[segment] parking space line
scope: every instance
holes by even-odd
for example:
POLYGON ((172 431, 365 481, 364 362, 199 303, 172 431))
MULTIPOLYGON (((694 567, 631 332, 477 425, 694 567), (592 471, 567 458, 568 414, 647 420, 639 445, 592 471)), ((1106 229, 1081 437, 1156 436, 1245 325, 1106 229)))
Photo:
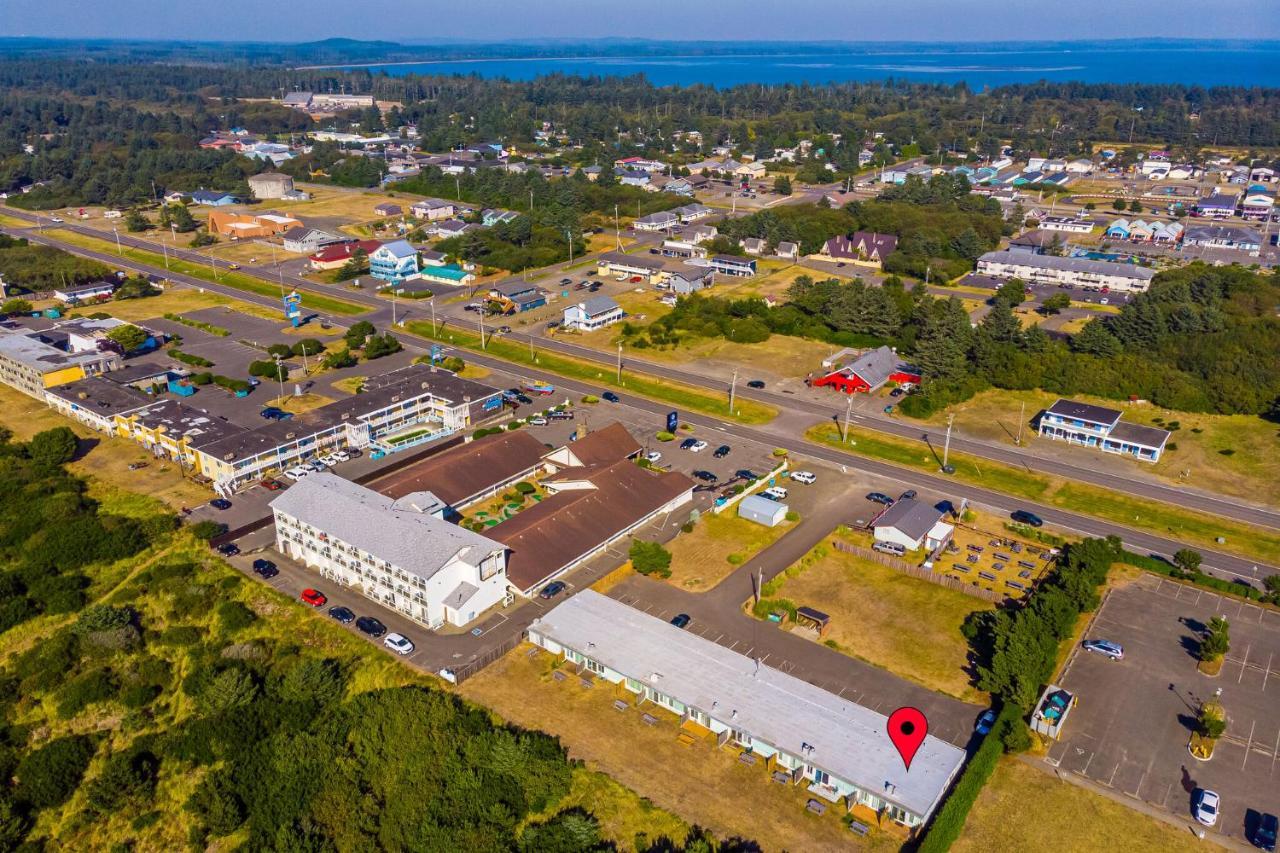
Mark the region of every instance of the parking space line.
POLYGON ((1244 759, 1242 761, 1241 769, 1244 770, 1249 754, 1252 749, 1252 739, 1255 727, 1256 727, 1256 719, 1251 722, 1251 726, 1245 751, 1244 759))
POLYGON ((1238 678, 1238 683, 1242 682, 1243 675, 1248 666, 1248 660, 1251 649, 1251 644, 1246 647, 1246 651, 1244 657, 1240 674, 1238 678))
POLYGON ((1112 787, 1112 784, 1120 766, 1120 762, 1117 762, 1113 771, 1106 784, 1108 787, 1112 787))
POLYGON ((1264 678, 1262 686, 1262 691, 1265 692, 1266 686, 1270 675, 1272 662, 1275 653, 1269 653, 1268 660, 1264 674, 1264 678))

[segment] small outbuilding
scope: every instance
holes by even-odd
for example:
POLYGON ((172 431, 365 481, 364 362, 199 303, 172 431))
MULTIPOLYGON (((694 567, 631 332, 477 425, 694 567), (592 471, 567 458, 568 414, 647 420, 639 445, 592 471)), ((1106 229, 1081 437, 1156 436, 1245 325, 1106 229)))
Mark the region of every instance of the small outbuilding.
POLYGON ((742 500, 738 506, 738 516, 768 527, 775 527, 785 520, 788 510, 788 505, 757 495, 750 495, 742 500))

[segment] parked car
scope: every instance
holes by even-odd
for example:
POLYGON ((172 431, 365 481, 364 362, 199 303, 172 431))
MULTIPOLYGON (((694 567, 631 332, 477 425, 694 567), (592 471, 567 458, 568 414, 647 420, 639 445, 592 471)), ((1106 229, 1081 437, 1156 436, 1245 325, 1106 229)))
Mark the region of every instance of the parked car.
POLYGON ((575 417, 574 411, 565 410, 561 411, 554 411, 548 414, 548 418, 552 420, 573 420, 575 417))
POLYGON ((222 498, 216 498, 209 501, 210 506, 221 511, 224 511, 231 508, 232 504, 229 500, 222 498))
POLYGON ((721 445, 713 453, 714 458, 723 458, 731 453, 731 447, 728 445, 721 445))
POLYGON ((531 405, 533 402, 532 398, 527 395, 523 393, 516 394, 516 399, 519 403, 527 405, 531 405))
POLYGON ((281 421, 291 419, 294 415, 277 407, 270 406, 260 410, 260 416, 265 419, 281 421))
POLYGON ((690 451, 695 453, 700 452, 709 446, 707 442, 703 440, 695 440, 693 444, 689 448, 690 451))
POLYGON ((1087 640, 1082 643, 1082 647, 1086 650, 1101 654, 1113 660, 1122 660, 1124 656, 1124 651, 1122 646, 1111 641, 1105 640, 1087 640))
POLYGON ((566 588, 566 583, 559 581, 554 581, 549 583, 540 591, 539 596, 544 599, 552 599, 560 593, 566 588))
POLYGON ((866 500, 888 506, 892 506, 895 501, 889 496, 879 492, 871 492, 866 495, 866 500))
POLYGON ((534 426, 544 426, 548 424, 548 420, 542 416, 533 416, 528 419, 528 424, 534 426))
POLYGON ((752 380, 747 383, 748 388, 758 389, 762 389, 766 387, 766 383, 761 380, 752 380))
POLYGON ((645 459, 651 464, 655 464, 662 459, 662 454, 657 451, 650 451, 645 454, 645 459))
POLYGON ((892 414, 895 408, 892 404, 884 407, 883 412, 886 414, 892 414))
POLYGON ((56 216, 50 216, 49 218, 51 222, 56 223, 63 223, 65 220, 60 217, 56 216))
POLYGON ((237 556, 240 552, 239 547, 234 543, 224 543, 216 547, 217 552, 225 556, 237 556))
POLYGON ((382 637, 386 632, 386 626, 377 619, 369 616, 358 617, 355 623, 358 630, 365 634, 375 638, 382 637))
POLYGON ((1043 520, 1035 514, 1025 510, 1016 510, 1009 515, 1013 521, 1038 528, 1043 526, 1043 520))
POLYGON ((274 562, 260 558, 253 561, 252 568, 254 572, 265 579, 273 578, 279 574, 279 570, 274 562))
POLYGON ((568 286, 574 283, 570 278, 564 278, 559 281, 562 286, 568 286))
POLYGON ((312 473, 307 469, 299 466, 285 471, 284 476, 292 480, 297 481, 312 473))
POLYGON ((1220 810, 1220 796, 1215 792, 1208 789, 1197 789, 1194 795, 1193 804, 1193 814, 1196 820, 1205 826, 1215 826, 1220 810))
POLYGON ((620 403, 620 397, 615 393, 611 391, 606 391, 601 394, 603 400, 613 403, 620 403))
POLYGON ((889 397, 896 398, 903 396, 905 392, 900 388, 896 388, 890 391, 889 397))
POLYGON ((993 709, 987 709, 982 712, 977 719, 975 726, 975 732, 980 735, 985 735, 990 732, 997 716, 993 709))
POLYGON ((311 606, 316 607, 322 607, 327 601, 327 597, 321 592, 312 588, 305 588, 300 595, 300 599, 311 606))
POLYGON ((1280 827, 1280 821, 1275 814, 1264 813, 1259 820, 1250 838, 1254 846, 1265 851, 1275 851, 1277 838, 1277 832, 1280 827))
POLYGON ((397 633, 391 633, 386 636, 383 641, 384 646, 401 655, 406 655, 412 653, 415 647, 413 643, 407 638, 401 634, 397 633))
POLYGON ((343 606, 334 606, 328 610, 328 615, 337 621, 342 624, 349 624, 355 620, 355 615, 353 611, 343 606))
POLYGON ((705 482, 712 483, 719 481, 717 475, 709 471, 703 470, 696 470, 692 472, 692 476, 705 482))
POLYGON ((139 470, 148 466, 148 462, 135 462, 128 465, 128 470, 139 470))
POLYGON ((682 613, 676 616, 671 620, 671 624, 676 627, 682 629, 686 628, 691 621, 691 617, 688 614, 682 613))
POLYGON ((816 476, 814 473, 807 471, 799 471, 792 473, 790 479, 795 482, 807 485, 810 485, 816 482, 816 476))
POLYGON ((691 437, 681 441, 680 448, 684 450, 689 450, 699 441, 696 439, 691 437))
POLYGON ((900 557, 905 555, 905 548, 900 544, 889 542, 878 541, 873 543, 872 548, 876 551, 900 557))
POLYGON ((913 489, 909 489, 900 494, 899 500, 911 500, 917 497, 917 491, 913 489))
POLYGON ((263 488, 272 492, 281 490, 283 488, 282 484, 275 480, 270 478, 260 481, 259 485, 263 488))
POLYGON ((784 488, 774 486, 766 489, 761 492, 761 496, 765 497, 772 500, 781 502, 787 499, 788 491, 784 488))

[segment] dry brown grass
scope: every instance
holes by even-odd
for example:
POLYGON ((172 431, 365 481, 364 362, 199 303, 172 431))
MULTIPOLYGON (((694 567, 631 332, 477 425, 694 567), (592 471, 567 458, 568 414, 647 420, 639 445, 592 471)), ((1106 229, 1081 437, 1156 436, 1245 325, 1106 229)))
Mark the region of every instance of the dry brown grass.
POLYGON ((835 807, 819 818, 803 808, 809 796, 802 787, 774 784, 760 764, 748 768, 736 760, 734 752, 716 749, 713 742, 699 741, 686 748, 676 741, 678 718, 663 710, 648 708, 660 721, 656 726, 643 725, 638 707, 619 712, 611 704, 619 695, 613 686, 599 680, 592 689, 584 689, 572 672, 563 683, 551 679, 551 656, 543 652, 531 659, 525 655, 530 646, 522 645, 460 686, 460 694, 492 709, 504 719, 558 736, 572 758, 583 760, 589 769, 602 771, 661 808, 678 814, 684 821, 711 829, 719 838, 741 837, 755 840, 765 850, 835 851, 852 849, 896 850, 899 842, 874 830, 868 839, 858 840, 844 826, 835 807))
POLYGON ((1188 830, 1180 830, 1088 790, 1057 779, 1008 756, 1002 760, 971 811, 962 836, 951 848, 954 853, 985 853, 999 850, 1054 853, 1091 853, 1102 850, 1123 850, 1127 853, 1172 853, 1204 849, 1188 830))
POLYGON ((930 688, 969 702, 982 702, 986 696, 971 686, 965 671, 968 647, 959 629, 970 612, 992 608, 988 602, 921 580, 856 555, 834 550, 827 542, 815 549, 806 569, 793 570, 772 596, 788 599, 798 605, 809 605, 832 616, 826 638, 841 652, 861 659, 930 688))
POLYGON ((160 317, 167 313, 183 314, 210 308, 219 308, 274 321, 283 321, 282 313, 254 304, 233 299, 217 293, 173 286, 158 296, 141 299, 114 301, 90 308, 81 308, 81 312, 100 311, 129 322, 139 322, 160 317))
POLYGON ((671 574, 668 583, 693 591, 704 591, 715 586, 743 563, 773 543, 794 527, 794 523, 785 522, 772 528, 738 517, 736 507, 719 514, 706 513, 698 521, 692 532, 679 534, 668 546, 672 554, 671 574), (728 561, 733 555, 735 562, 728 561))
POLYGON ((299 414, 316 409, 334 402, 334 398, 319 394, 310 393, 299 395, 287 395, 283 397, 277 397, 270 401, 269 405, 274 406, 295 414, 299 414))

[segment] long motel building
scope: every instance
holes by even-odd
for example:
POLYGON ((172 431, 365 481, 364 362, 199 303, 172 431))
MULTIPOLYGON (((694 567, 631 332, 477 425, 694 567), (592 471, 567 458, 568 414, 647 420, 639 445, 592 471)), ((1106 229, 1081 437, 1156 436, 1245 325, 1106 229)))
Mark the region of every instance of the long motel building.
POLYGON ((830 802, 869 810, 912 830, 927 822, 965 762, 965 751, 945 741, 927 735, 908 770, 887 735, 887 717, 587 588, 535 620, 526 631, 529 641, 631 694, 636 705, 651 705, 681 718, 683 727, 700 727, 714 734, 719 744, 749 751, 766 762, 767 770, 787 773, 791 782, 830 802))
POLYGON ((330 473, 318 473, 299 481, 272 501, 278 551, 318 571, 321 577, 344 585, 431 628, 464 625, 507 596, 507 546, 445 520, 448 505, 427 490, 391 498, 330 473))

